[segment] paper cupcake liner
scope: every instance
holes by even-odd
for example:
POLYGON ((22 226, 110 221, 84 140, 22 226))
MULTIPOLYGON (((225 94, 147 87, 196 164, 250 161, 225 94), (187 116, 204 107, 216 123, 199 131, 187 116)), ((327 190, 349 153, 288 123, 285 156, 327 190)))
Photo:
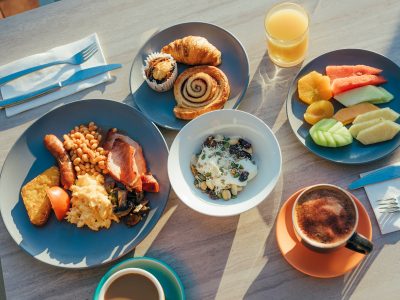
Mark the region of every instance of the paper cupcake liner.
POLYGON ((156 52, 154 53, 149 54, 145 60, 145 65, 142 69, 142 75, 145 80, 149 86, 149 87, 158 92, 162 92, 170 90, 172 88, 175 81, 177 77, 178 72, 177 68, 177 64, 176 62, 170 54, 156 52), (146 77, 145 71, 149 66, 149 62, 160 57, 165 57, 169 59, 169 60, 173 62, 174 68, 173 72, 169 78, 164 82, 160 84, 155 81, 156 80, 151 81, 146 77))

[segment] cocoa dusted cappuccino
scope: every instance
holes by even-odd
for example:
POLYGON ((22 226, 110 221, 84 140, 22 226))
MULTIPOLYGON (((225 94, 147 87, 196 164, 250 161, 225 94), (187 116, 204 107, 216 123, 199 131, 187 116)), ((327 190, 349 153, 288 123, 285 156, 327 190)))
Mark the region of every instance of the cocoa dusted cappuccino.
POLYGON ((352 234, 356 225, 357 217, 354 205, 344 194, 337 190, 329 189, 316 189, 305 193, 297 203, 296 208, 296 220, 299 227, 304 234, 310 239, 320 243, 329 244, 333 244, 348 239, 350 234, 352 234))

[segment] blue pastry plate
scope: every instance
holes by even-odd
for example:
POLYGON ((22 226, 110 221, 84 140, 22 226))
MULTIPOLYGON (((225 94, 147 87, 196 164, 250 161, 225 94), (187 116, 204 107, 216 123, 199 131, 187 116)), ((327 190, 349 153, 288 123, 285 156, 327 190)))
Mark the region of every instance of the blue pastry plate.
MULTIPOLYGON (((176 118, 173 112, 176 103, 172 89, 165 92, 158 92, 151 89, 143 78, 142 69, 145 60, 150 53, 155 52, 160 52, 162 47, 178 39, 191 35, 204 37, 212 44, 221 51, 222 57, 222 63, 218 66, 227 76, 230 86, 231 91, 230 96, 224 107, 228 109, 237 108, 247 89, 249 82, 249 64, 246 52, 244 48, 238 40, 231 33, 224 29, 215 25, 201 22, 190 22, 175 25, 160 31, 155 34, 144 44, 135 57, 131 68, 130 81, 131 92, 134 99, 135 103, 145 116, 158 125, 165 128, 173 130, 180 130, 188 121, 176 118)), ((178 76, 189 66, 182 64, 178 64, 178 76)))

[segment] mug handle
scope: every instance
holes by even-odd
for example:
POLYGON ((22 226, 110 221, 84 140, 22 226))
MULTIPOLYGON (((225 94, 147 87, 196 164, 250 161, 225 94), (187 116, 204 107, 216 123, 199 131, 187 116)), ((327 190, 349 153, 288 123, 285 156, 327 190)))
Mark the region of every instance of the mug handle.
POLYGON ((355 232, 347 242, 346 246, 345 247, 351 250, 355 251, 359 253, 366 254, 370 253, 373 249, 373 243, 366 238, 362 235, 355 232))

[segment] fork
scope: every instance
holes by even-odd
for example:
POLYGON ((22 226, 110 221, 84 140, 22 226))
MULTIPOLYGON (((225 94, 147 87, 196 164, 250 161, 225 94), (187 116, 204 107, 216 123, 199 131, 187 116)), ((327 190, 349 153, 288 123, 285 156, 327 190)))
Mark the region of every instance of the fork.
POLYGON ((64 64, 79 65, 91 58, 98 50, 96 43, 92 43, 71 57, 65 60, 54 61, 52 62, 36 66, 23 70, 10 74, 0 79, 0 86, 8 82, 17 78, 33 72, 39 70, 55 65, 64 64))
POLYGON ((378 205, 378 209, 383 213, 391 213, 400 212, 400 206, 398 201, 397 198, 393 197, 390 198, 382 199, 377 200, 378 205))

